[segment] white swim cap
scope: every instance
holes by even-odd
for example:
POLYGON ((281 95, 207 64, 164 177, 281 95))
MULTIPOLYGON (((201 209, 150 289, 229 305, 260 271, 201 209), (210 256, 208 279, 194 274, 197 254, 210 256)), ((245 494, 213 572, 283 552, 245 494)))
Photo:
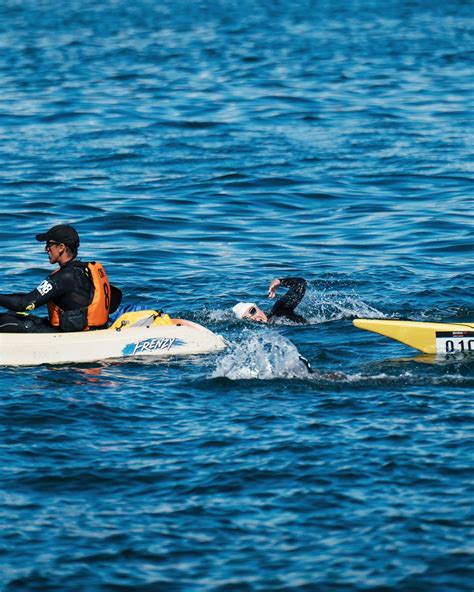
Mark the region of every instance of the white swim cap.
POLYGON ((251 307, 256 307, 256 303, 246 302, 239 302, 239 303, 235 305, 232 309, 234 313, 237 318, 242 319, 251 307))

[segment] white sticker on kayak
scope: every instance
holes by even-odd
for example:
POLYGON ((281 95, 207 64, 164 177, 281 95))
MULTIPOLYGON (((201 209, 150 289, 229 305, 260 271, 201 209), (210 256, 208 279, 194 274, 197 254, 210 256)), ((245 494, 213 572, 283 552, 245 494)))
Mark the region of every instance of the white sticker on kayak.
POLYGON ((445 331, 441 332, 436 332, 436 347, 437 353, 454 353, 459 352, 474 353, 474 331, 445 331))

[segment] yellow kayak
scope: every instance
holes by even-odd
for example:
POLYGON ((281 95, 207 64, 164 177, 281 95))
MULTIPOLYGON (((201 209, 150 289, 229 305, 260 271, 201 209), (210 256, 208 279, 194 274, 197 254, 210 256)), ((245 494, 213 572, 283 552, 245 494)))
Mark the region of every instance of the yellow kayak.
POLYGON ((474 323, 445 323, 410 321, 381 319, 356 319, 352 322, 356 327, 388 337, 428 354, 447 354, 459 352, 474 353, 474 323))

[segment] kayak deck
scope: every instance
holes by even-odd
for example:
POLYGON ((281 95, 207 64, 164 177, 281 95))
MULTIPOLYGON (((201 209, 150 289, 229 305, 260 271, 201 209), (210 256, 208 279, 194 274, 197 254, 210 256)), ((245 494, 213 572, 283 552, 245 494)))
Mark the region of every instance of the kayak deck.
POLYGON ((445 323, 380 319, 356 319, 352 322, 356 327, 388 337, 428 354, 447 354, 459 352, 474 353, 474 323, 445 323))

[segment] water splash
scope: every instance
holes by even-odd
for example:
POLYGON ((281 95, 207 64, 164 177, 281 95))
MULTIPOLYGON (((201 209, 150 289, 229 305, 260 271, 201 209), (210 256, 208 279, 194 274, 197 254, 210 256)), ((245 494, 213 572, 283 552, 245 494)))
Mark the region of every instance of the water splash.
POLYGON ((354 293, 345 293, 338 291, 330 290, 318 291, 312 290, 307 292, 299 310, 308 320, 309 323, 315 324, 338 320, 351 319, 359 317, 370 318, 385 318, 385 314, 365 302, 358 296, 354 293))
POLYGON ((206 310, 200 315, 204 320, 209 321, 214 323, 218 322, 227 323, 236 323, 236 318, 234 314, 230 308, 228 309, 224 309, 206 310))
POLYGON ((233 380, 258 379, 265 380, 279 378, 299 378, 306 379, 311 375, 303 361, 297 349, 289 340, 274 332, 256 333, 249 330, 243 330, 240 341, 231 345, 230 350, 219 359, 217 366, 213 373, 211 378, 219 378, 223 377, 233 380))

